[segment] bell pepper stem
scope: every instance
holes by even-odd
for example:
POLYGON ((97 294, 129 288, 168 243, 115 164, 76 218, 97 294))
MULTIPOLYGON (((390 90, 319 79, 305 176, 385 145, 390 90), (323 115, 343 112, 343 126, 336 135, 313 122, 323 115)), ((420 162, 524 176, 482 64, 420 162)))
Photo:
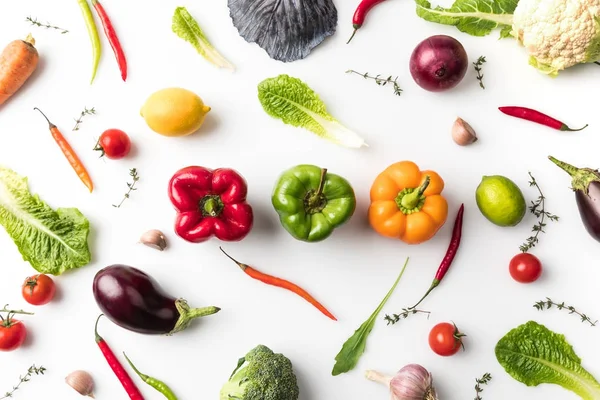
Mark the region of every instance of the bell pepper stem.
POLYGON ((425 180, 421 186, 416 190, 403 196, 401 200, 401 206, 409 210, 416 208, 421 200, 421 197, 429 185, 430 181, 430 177, 426 176, 425 180))
POLYGON ((172 331, 167 334, 169 336, 181 331, 187 328, 191 323, 194 319, 214 314, 220 311, 220 308, 214 306, 210 306, 201 308, 190 308, 186 300, 182 299, 175 300, 176 307, 180 315, 180 316, 175 326, 172 331))
POLYGON ((307 194, 305 198, 305 209, 308 214, 314 214, 319 212, 323 210, 327 204, 327 200, 323 193, 324 188, 326 181, 327 168, 322 168, 321 171, 319 185, 316 191, 311 189, 307 194))
POLYGON ((218 217, 221 213, 223 209, 223 204, 219 197, 215 195, 206 195, 200 202, 200 208, 204 216, 214 217, 218 217))
POLYGON ((315 195, 317 196, 317 197, 321 195, 323 191, 325 183, 325 179, 327 171, 327 169, 326 168, 322 168, 321 171, 320 180, 319 184, 318 189, 315 195))

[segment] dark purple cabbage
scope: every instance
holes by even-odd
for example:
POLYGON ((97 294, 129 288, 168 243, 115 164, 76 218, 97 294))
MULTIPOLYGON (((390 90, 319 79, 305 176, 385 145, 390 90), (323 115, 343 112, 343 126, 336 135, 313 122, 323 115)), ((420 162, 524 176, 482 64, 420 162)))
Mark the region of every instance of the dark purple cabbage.
POLYGON ((338 18, 337 10, 332 0, 228 0, 228 5, 233 24, 237 28, 240 35, 249 43, 256 43, 267 52, 272 59, 284 62, 291 62, 307 57, 313 49, 321 43, 329 36, 335 34, 338 18))

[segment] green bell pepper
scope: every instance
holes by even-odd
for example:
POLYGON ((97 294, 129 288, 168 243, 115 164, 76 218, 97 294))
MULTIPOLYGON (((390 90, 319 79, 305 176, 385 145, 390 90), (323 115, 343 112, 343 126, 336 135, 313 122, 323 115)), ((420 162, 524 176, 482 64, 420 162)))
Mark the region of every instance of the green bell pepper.
POLYGON ((299 165, 284 172, 275 186, 272 196, 272 203, 280 218, 281 224, 296 239, 308 242, 315 242, 323 240, 330 236, 334 229, 348 221, 354 213, 356 206, 356 199, 354 191, 349 182, 340 176, 328 173, 326 169, 311 165, 299 165))

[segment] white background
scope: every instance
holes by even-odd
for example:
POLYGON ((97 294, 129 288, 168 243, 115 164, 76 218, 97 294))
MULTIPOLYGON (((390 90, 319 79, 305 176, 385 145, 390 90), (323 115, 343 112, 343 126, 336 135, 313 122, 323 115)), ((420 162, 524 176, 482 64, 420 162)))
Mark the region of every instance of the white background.
MULTIPOLYGON (((36 377, 15 394, 16 399, 46 398, 79 399, 63 380, 73 370, 86 369, 96 378, 96 399, 123 399, 127 396, 94 343, 93 326, 99 311, 90 288, 96 272, 109 264, 124 263, 147 271, 175 296, 185 297, 193 306, 218 305, 223 311, 172 337, 146 336, 126 331, 103 319, 99 331, 118 355, 125 350, 143 372, 166 381, 182 399, 215 399, 239 358, 260 342, 291 358, 300 383, 300 399, 387 399, 386 389, 363 378, 364 369, 375 368, 392 374, 407 363, 420 363, 432 372, 441 400, 474 399, 474 379, 489 371, 494 378, 483 394, 484 399, 577 399, 575 395, 552 384, 531 389, 509 377, 495 359, 494 346, 508 330, 533 319, 566 336, 591 373, 600 378, 599 327, 593 328, 563 311, 537 312, 531 305, 547 296, 571 303, 597 319, 600 246, 584 231, 567 175, 547 160, 549 154, 579 166, 598 167, 600 117, 595 99, 600 68, 593 64, 573 69, 552 80, 528 66, 525 53, 514 41, 469 37, 453 28, 426 22, 416 17, 412 1, 389 1, 376 7, 350 45, 346 45, 356 1, 335 1, 339 14, 338 31, 304 60, 288 64, 269 59, 262 49, 243 40, 232 25, 225 1, 103 1, 123 43, 129 65, 129 80, 123 84, 111 49, 102 32, 103 56, 94 85, 90 86, 91 48, 83 19, 75 1, 5 1, 0 12, 0 43, 4 44, 33 32, 41 57, 40 67, 24 88, 0 110, 0 163, 29 178, 32 189, 53 207, 78 207, 91 221, 92 264, 55 279, 60 291, 56 301, 42 307, 29 306, 20 296, 23 278, 35 272, 22 258, 6 233, 0 234, 0 302, 36 311, 25 320, 30 335, 23 349, 0 355, 0 391, 10 388, 32 363, 49 368, 46 377, 36 377), (174 212, 167 196, 167 182, 175 171, 189 165, 235 168, 249 181, 249 201, 255 210, 255 228, 243 242, 189 244, 173 233, 174 212), (411 159, 424 169, 437 170, 444 179, 450 208, 448 222, 431 241, 414 247, 378 236, 369 226, 366 217, 371 182, 389 163, 411 159), (296 241, 282 228, 269 200, 272 189, 281 171, 300 163, 316 164, 347 178, 356 190, 358 205, 354 218, 325 241, 314 245, 296 241), (532 285, 517 284, 508 274, 508 262, 528 236, 536 218, 529 214, 517 228, 502 228, 492 225, 477 210, 474 193, 483 175, 503 174, 519 184, 529 202, 538 195, 527 183, 531 170, 547 196, 547 210, 561 216, 560 223, 551 223, 533 252, 544 262, 544 276, 532 285), (257 83, 284 72, 302 79, 321 95, 333 116, 365 137, 370 147, 355 150, 339 147, 265 115, 257 99, 257 83), (478 86, 472 65, 459 88, 439 95, 417 88, 408 71, 409 56, 416 44, 430 35, 446 33, 463 42, 471 61, 485 54, 485 91, 478 86), (179 85, 198 93, 212 109, 201 131, 185 138, 165 138, 150 131, 138 113, 147 96, 157 89, 179 85), (382 316, 412 304, 429 285, 446 250, 459 203, 466 203, 463 242, 449 275, 421 307, 432 312, 430 319, 419 314, 394 326, 386 326, 382 316), (395 279, 407 255, 411 257, 405 276, 377 321, 359 365, 352 372, 332 378, 333 360, 344 342, 373 311, 395 279), (171 16, 178 5, 185 5, 217 48, 238 67, 235 73, 217 70, 171 31, 171 16), (297 296, 250 279, 220 253, 219 244, 241 261, 304 286, 339 317, 338 323, 329 320, 297 296), (90 196, 62 155, 34 107, 40 107, 62 130, 90 171, 97 188, 90 196), (466 351, 448 359, 431 352, 426 337, 435 323, 453 320, 466 335, 466 351), (504 104, 535 107, 574 126, 591 124, 580 133, 564 133, 502 115, 496 108, 504 104), (125 129, 135 145, 130 157, 121 161, 102 160, 91 150, 97 137, 107 128, 125 129), (451 142, 450 127, 458 115, 472 124, 481 139, 470 147, 460 147, 451 142), (347 69, 397 75, 404 92, 399 98, 388 88, 344 73, 347 69), (168 237, 169 249, 161 253, 136 243, 141 233, 150 228, 162 229, 168 237), (121 199, 132 166, 140 171, 139 189, 119 210, 110 206, 121 199), (68 35, 31 26, 24 20, 29 15, 68 29, 68 35), (97 115, 86 117, 79 132, 72 132, 73 120, 84 106, 97 108, 97 115)), ((137 381, 147 399, 163 398, 151 388, 137 381)))

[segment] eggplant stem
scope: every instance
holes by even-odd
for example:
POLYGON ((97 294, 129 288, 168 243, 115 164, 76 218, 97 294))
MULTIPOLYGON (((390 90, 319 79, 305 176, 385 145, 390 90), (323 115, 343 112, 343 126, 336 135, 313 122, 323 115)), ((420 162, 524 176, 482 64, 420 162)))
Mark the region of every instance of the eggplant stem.
POLYGON ((571 176, 574 177, 575 175, 579 170, 579 168, 577 168, 565 162, 561 161, 557 159, 552 156, 548 156, 549 160, 550 160, 555 164, 566 172, 571 176))
POLYGON ((180 315, 180 316, 173 330, 168 333, 167 336, 170 336, 187 328, 188 328, 191 323, 194 319, 214 314, 220 311, 220 307, 211 306, 200 308, 190 308, 186 300, 182 299, 175 300, 176 307, 180 315))

